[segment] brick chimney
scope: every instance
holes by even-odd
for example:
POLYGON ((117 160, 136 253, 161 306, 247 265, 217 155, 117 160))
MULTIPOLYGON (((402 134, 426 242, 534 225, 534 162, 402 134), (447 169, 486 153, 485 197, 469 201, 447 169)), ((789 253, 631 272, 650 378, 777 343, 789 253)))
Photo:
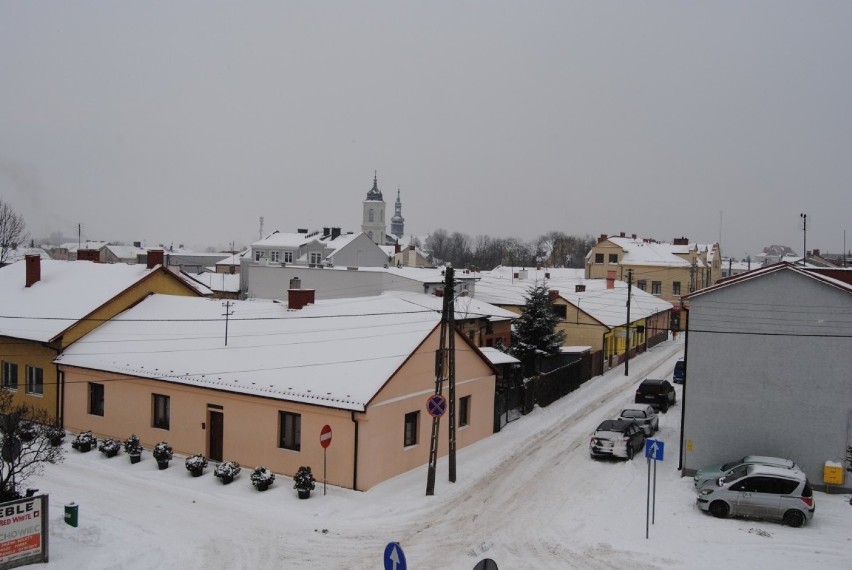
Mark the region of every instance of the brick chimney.
POLYGON ((820 249, 813 249, 812 255, 816 257, 820 257, 821 251, 820 249))
POLYGON ((625 238, 623 237, 627 237, 626 236, 625 232, 620 232, 620 237, 625 238))
POLYGON ((397 254, 401 252, 401 245, 398 243, 396 243, 394 247, 394 253, 397 254))
POLYGON ((39 254, 26 254, 25 257, 25 287, 29 287, 40 281, 40 270, 41 268, 40 263, 41 259, 39 254))
POLYGON ((151 269, 158 265, 164 265, 164 250, 160 249, 151 249, 147 251, 147 268, 151 269))
POLYGON ((295 277, 290 280, 290 287, 288 290, 288 308, 292 310, 299 310, 309 304, 313 304, 315 301, 315 289, 301 289, 301 280, 299 277, 295 277))
POLYGON ((99 262, 99 254, 98 250, 92 249, 79 249, 77 252, 77 260, 80 261, 82 260, 95 262, 95 263, 99 262))
POLYGON ((616 277, 616 271, 614 270, 609 270, 608 272, 607 270, 606 284, 606 288, 608 289, 612 289, 614 288, 614 284, 616 277))
POLYGON ((608 238, 607 234, 601 234, 598 239, 598 242, 596 243, 600 243, 607 240, 608 238))
POLYGON ((339 227, 332 227, 331 230, 331 239, 335 239, 341 235, 341 228, 339 227))
POLYGON ((548 291, 548 298, 551 303, 555 301, 559 296, 559 291, 555 289, 552 289, 548 291))
POLYGON ((673 243, 673 245, 689 245, 689 239, 685 237, 680 237, 682 238, 674 238, 673 243))

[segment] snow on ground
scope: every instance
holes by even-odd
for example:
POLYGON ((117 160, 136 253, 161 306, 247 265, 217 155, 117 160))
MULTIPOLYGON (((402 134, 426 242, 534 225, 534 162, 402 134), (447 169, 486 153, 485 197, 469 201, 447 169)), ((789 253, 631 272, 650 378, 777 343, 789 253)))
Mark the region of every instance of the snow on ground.
MULTIPOLYGON (((439 462, 435 496, 425 496, 427 469, 423 466, 362 493, 329 486, 325 496, 320 482, 309 500, 298 500, 290 477, 279 476, 268 492, 256 492, 245 471, 227 487, 212 475, 212 464, 201 478, 192 478, 178 457, 162 472, 147 451, 141 464, 131 465, 125 455, 110 459, 95 451, 84 455, 69 448, 65 462, 48 468, 42 479, 29 484, 50 495, 50 569, 219 569, 382 568, 385 545, 399 541, 410 569, 471 569, 483 558, 492 558, 501 569, 811 568, 852 569, 852 508, 849 496, 816 493, 816 518, 799 530, 764 521, 714 518, 697 510, 691 478, 681 478, 677 466, 681 402, 662 417, 657 438, 666 441, 665 461, 657 465, 655 521, 646 540, 647 461, 639 456, 632 461, 591 461, 587 450, 589 435, 601 420, 615 416, 623 404, 632 402, 633 388, 644 377, 669 377, 684 344, 669 341, 630 361, 630 376, 620 367, 592 380, 562 400, 513 422, 485 441, 457 453, 457 483, 448 483, 446 460, 439 462), (79 527, 63 524, 63 505, 72 501, 79 503, 79 527)), ((313 465, 314 473, 321 477, 322 465, 313 465)))

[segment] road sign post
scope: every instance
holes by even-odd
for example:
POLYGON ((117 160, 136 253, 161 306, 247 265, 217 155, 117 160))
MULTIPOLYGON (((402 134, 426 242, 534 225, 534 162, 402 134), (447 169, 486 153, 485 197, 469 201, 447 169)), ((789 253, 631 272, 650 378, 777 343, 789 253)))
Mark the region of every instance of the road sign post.
POLYGON ((326 495, 327 489, 327 457, 326 452, 332 440, 332 431, 330 425, 326 424, 321 430, 320 437, 320 442, 323 449, 324 460, 323 473, 323 494, 326 495))
POLYGON ((663 461, 664 455, 665 444, 662 440, 650 439, 646 439, 645 446, 645 454, 648 464, 648 480, 646 496, 646 540, 649 536, 649 519, 653 524, 655 517, 656 473, 656 465, 657 461, 663 461), (653 476, 654 481, 653 486, 653 500, 651 492, 651 463, 652 459, 654 463, 653 476))

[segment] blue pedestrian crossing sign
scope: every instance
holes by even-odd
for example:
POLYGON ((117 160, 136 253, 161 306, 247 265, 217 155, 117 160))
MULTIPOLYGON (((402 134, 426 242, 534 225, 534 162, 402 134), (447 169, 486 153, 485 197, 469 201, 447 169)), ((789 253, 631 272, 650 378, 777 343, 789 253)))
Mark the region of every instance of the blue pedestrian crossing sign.
POLYGON ((405 556, 398 542, 392 542, 386 545, 384 553, 384 570, 406 570, 407 566, 405 556))
POLYGON ((664 448, 665 444, 662 440, 650 439, 646 439, 645 446, 645 457, 657 461, 663 461, 664 455, 664 448))

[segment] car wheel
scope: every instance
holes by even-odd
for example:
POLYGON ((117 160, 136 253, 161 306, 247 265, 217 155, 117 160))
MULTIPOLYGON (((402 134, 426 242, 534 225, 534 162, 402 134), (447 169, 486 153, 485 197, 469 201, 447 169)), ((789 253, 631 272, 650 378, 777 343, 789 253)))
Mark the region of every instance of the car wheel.
POLYGON ((668 411, 669 405, 668 400, 665 400, 661 406, 661 410, 664 414, 665 413, 668 411))
POLYGON ((715 501, 709 505, 709 509, 710 513, 715 517, 720 518, 725 518, 729 512, 729 508, 728 504, 723 501, 715 501))
POLYGON ((789 510, 784 514, 783 521, 787 525, 796 528, 800 527, 804 524, 806 517, 801 511, 797 510, 789 510))

